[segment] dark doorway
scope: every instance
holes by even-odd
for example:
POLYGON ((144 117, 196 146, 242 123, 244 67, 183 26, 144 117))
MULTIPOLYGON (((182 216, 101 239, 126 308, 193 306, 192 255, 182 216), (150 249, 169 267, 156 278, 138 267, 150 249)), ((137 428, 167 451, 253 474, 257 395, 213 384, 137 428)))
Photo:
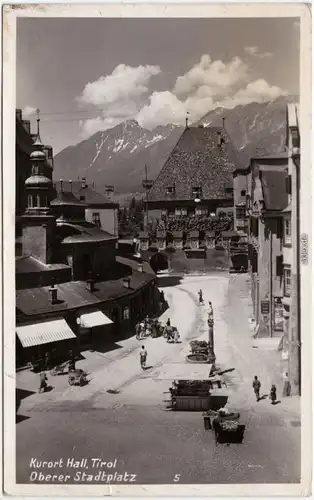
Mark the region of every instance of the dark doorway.
POLYGON ((86 254, 82 256, 82 271, 84 274, 84 278, 88 277, 88 273, 92 270, 92 264, 91 260, 90 255, 86 254))

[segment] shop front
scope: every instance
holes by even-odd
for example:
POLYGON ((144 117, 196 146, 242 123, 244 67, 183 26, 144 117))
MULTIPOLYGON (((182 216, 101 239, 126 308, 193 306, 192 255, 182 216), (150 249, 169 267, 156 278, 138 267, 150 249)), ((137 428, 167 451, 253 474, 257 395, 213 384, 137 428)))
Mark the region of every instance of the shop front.
POLYGON ((113 321, 99 309, 93 309, 91 311, 79 314, 76 319, 76 322, 78 326, 78 335, 81 350, 91 348, 96 345, 103 344, 111 341, 113 337, 113 321))
POLYGON ((77 344, 77 337, 64 318, 59 317, 35 322, 27 322, 16 327, 17 340, 16 351, 18 365, 22 365, 31 361, 33 366, 46 368, 67 360, 69 351, 76 350, 77 344))

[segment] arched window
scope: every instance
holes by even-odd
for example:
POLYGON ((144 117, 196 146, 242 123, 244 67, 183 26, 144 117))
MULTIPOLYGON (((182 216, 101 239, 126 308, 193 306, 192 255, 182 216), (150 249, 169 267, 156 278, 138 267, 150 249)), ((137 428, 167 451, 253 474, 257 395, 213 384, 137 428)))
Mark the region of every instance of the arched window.
POLYGON ((42 206, 40 204, 40 196, 41 195, 37 194, 37 202, 36 206, 38 207, 42 206))
POLYGON ((33 197, 30 193, 28 196, 28 208, 32 208, 33 206, 33 197))

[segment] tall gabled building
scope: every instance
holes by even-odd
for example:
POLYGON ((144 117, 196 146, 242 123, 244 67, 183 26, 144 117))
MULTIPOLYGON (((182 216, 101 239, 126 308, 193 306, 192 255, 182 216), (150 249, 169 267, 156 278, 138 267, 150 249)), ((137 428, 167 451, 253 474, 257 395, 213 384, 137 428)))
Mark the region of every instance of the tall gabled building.
POLYGON ((233 173, 239 162, 237 153, 228 135, 223 127, 214 127, 206 128, 202 126, 194 127, 187 126, 165 163, 160 173, 154 182, 148 194, 148 211, 149 219, 157 219, 163 223, 156 228, 165 230, 169 238, 173 238, 173 232, 182 232, 183 245, 188 244, 192 233, 199 232, 199 245, 205 245, 206 233, 213 232, 229 231, 233 229, 233 173), (222 208, 224 213, 220 213, 222 208))
POLYGON ((149 192, 148 201, 149 210, 157 210, 170 216, 191 215, 201 215, 216 212, 218 207, 228 207, 233 208, 233 178, 232 173, 237 165, 237 154, 225 130, 221 127, 186 127, 180 138, 167 160, 149 192))

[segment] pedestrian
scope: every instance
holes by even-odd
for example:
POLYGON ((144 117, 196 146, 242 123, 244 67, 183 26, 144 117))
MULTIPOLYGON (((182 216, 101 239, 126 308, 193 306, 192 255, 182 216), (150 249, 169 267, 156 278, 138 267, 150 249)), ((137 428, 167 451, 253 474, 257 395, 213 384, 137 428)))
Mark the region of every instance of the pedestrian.
POLYGON ((213 317, 213 309, 211 301, 209 301, 209 314, 208 312, 209 317, 213 317))
POLYGON ((203 305, 204 301, 203 300, 203 293, 201 288, 199 292, 198 291, 199 299, 199 305, 203 305))
POLYGON ((40 385, 39 392, 45 392, 47 388, 47 381, 48 379, 46 374, 45 371, 42 371, 40 374, 40 385))
POLYGON ((139 340, 140 338, 141 330, 141 326, 139 322, 138 322, 135 327, 136 339, 139 340))
POLYGON ((272 383, 270 394, 271 404, 275 404, 277 400, 276 390, 277 392, 277 390, 275 385, 273 384, 272 383))
POLYGON ((254 376, 254 379, 252 385, 256 398, 257 403, 260 399, 260 393, 261 385, 260 381, 259 381, 257 376, 254 376))
POLYGON ((169 319, 168 317, 166 324, 167 327, 170 327, 171 325, 170 317, 169 319))
POLYGON ((288 372, 284 372, 283 377, 284 381, 283 396, 285 397, 290 396, 291 392, 291 385, 289 379, 288 372))
POLYGON ((179 339, 180 336, 177 328, 174 328, 174 343, 178 343, 179 339))
POLYGON ((144 369, 145 369, 147 357, 147 349, 146 351, 145 346, 142 346, 140 353, 140 360, 141 368, 144 369))

